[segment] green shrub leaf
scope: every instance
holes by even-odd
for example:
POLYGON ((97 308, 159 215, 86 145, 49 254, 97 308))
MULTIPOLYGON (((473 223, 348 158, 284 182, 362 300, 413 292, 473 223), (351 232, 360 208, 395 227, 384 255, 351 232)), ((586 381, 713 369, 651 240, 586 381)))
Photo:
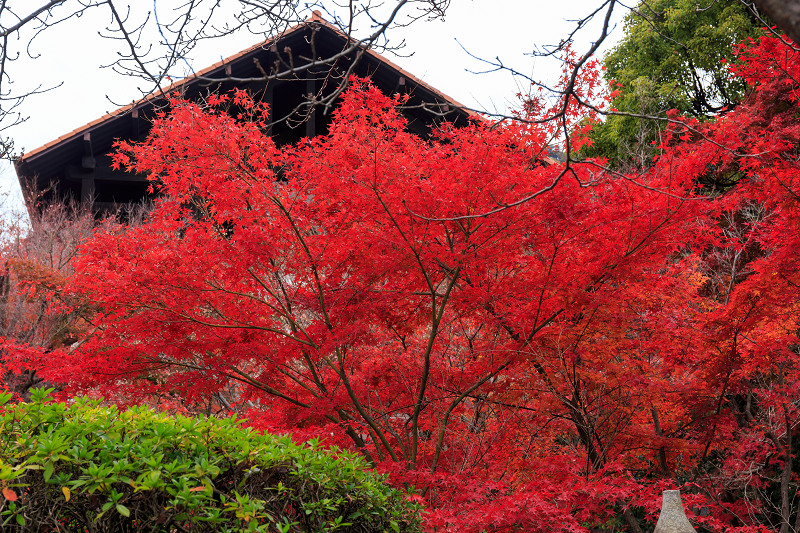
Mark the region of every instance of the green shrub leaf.
POLYGON ((177 523, 184 529, 199 532, 236 531, 289 531, 297 529, 322 532, 346 528, 365 532, 420 531, 419 505, 408 500, 405 493, 389 487, 380 476, 371 472, 362 457, 337 449, 325 450, 315 441, 298 447, 286 436, 263 435, 242 427, 237 420, 164 415, 145 407, 134 407, 120 413, 115 406, 103 406, 96 400, 77 398, 69 405, 51 402, 45 390, 32 392, 32 402, 5 406, 0 414, 3 437, 16 445, 0 447, 0 481, 24 488, 6 508, 0 507, 0 523, 34 524, 36 530, 113 530, 172 531, 177 523))

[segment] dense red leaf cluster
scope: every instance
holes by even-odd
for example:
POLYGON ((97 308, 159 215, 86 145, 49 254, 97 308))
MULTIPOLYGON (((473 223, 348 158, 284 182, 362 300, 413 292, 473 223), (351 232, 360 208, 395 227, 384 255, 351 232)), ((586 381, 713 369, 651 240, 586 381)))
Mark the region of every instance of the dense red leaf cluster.
MULTIPOLYGON (((609 172, 596 162, 542 165, 541 156, 552 134, 548 125, 524 122, 442 129, 426 140, 409 134, 393 100, 358 79, 343 98, 328 135, 279 149, 265 132, 269 111, 242 92, 213 98, 206 107, 176 99, 143 145, 121 144, 116 162, 150 177, 163 196, 144 225, 99 230, 83 250, 70 288, 94 302, 96 332, 77 348, 46 358, 51 379, 123 402, 179 398, 184 405, 210 405, 211 400, 246 413, 253 427, 355 448, 399 484, 414 484, 428 507, 427 526, 434 531, 586 531, 604 525, 630 528, 656 520, 661 490, 683 486, 692 520, 711 531, 788 531, 798 513, 792 505, 799 484, 793 465, 799 419, 798 360, 800 197, 797 51, 772 37, 740 49, 744 62, 736 71, 753 87, 746 101, 713 122, 701 124, 675 118, 662 155, 650 171, 633 176, 609 172)), ((580 108, 569 107, 568 119, 580 123, 580 108)), ((597 79, 590 77, 581 90, 589 95, 597 79)))

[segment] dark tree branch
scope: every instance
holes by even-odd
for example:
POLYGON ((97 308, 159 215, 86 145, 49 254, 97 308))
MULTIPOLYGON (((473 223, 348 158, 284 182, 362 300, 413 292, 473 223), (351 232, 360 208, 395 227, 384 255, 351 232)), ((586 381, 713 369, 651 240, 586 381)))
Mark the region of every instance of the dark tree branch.
POLYGON ((790 38, 796 43, 800 43, 800 0, 755 0, 755 4, 790 38))

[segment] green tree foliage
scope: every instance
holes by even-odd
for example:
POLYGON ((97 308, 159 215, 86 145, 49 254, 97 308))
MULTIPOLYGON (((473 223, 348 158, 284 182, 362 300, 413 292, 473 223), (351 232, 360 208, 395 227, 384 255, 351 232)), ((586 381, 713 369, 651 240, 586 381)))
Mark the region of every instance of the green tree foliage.
MULTIPOLYGON (((712 0, 702 3, 692 0, 642 0, 625 18, 625 37, 605 58, 606 77, 619 90, 612 102, 612 107, 619 111, 639 115, 664 116, 667 110, 676 109, 684 114, 699 118, 712 116, 737 103, 742 97, 745 85, 742 80, 730 75, 727 62, 733 58, 733 46, 762 32, 763 23, 758 16, 737 0, 712 0)), ((664 125, 657 121, 617 115, 596 126, 591 136, 594 145, 585 149, 583 155, 607 158, 612 165, 626 167, 648 166, 656 149, 651 145, 660 135, 664 125)))
MULTIPOLYGON (((418 531, 417 507, 400 491, 387 487, 380 476, 365 470, 366 464, 359 456, 334 449, 335 458, 313 443, 299 447, 288 438, 259 434, 241 427, 236 420, 171 416, 142 407, 121 411, 81 397, 67 404, 48 402, 47 391, 36 389, 31 402, 8 406, 0 414, 0 531, 94 531, 98 532, 167 531, 217 532, 230 531, 359 531, 418 531)), ((10 394, 0 395, 0 402, 9 400, 10 394)))

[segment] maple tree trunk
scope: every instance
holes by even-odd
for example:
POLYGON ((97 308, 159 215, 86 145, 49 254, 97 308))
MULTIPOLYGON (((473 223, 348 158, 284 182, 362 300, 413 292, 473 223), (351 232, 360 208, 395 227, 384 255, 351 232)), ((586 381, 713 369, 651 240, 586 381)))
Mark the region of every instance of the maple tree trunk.
POLYGON ((792 424, 785 404, 783 408, 786 430, 785 459, 781 480, 780 490, 781 496, 781 524, 780 533, 789 533, 791 513, 789 491, 792 472, 792 424))
MULTIPOLYGON (((658 459, 660 470, 664 476, 668 476, 669 474, 668 466, 665 447, 664 447, 663 443, 659 445, 658 452, 658 459)), ((663 436, 663 432, 660 425, 657 408, 653 407, 651 411, 653 418, 656 435, 661 439, 663 436)))
POLYGON ((596 444, 595 433, 590 423, 588 414, 578 407, 580 400, 579 396, 576 392, 570 401, 562 402, 570 411, 570 417, 586 450, 591 467, 587 470, 591 472, 600 468, 605 461, 604 452, 598 448, 601 444, 598 439, 596 444))
POLYGON ((800 42, 800 0, 755 0, 755 4, 789 37, 796 42, 800 42))
POLYGON ((629 508, 625 508, 623 512, 623 516, 628 526, 630 531, 634 533, 643 533, 636 519, 633 515, 629 508))

